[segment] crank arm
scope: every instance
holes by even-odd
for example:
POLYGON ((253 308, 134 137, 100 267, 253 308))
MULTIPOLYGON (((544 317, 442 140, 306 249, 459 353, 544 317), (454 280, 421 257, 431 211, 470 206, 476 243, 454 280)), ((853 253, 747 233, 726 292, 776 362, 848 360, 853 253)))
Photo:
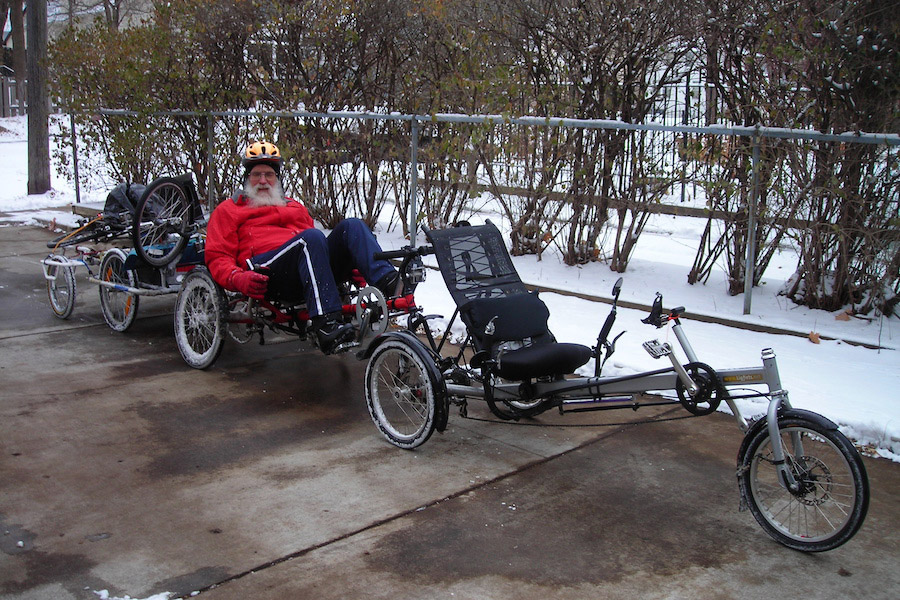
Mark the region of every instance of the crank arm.
POLYGON ((678 360, 674 353, 670 344, 666 343, 661 343, 657 340, 653 340, 644 343, 643 346, 653 358, 669 357, 673 367, 678 377, 691 397, 695 396, 699 390, 699 388, 678 360))

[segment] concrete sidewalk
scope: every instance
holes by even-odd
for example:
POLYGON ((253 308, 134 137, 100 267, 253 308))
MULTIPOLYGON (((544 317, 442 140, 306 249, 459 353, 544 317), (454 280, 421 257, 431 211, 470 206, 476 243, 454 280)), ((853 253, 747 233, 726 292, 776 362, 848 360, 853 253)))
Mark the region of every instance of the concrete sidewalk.
MULTIPOLYGON (((449 429, 412 453, 398 450, 380 438, 365 409, 362 364, 351 356, 327 357, 294 340, 264 346, 227 344, 220 360, 207 372, 194 371, 182 363, 172 335, 172 297, 142 298, 137 322, 125 335, 108 330, 100 314, 96 288, 79 276, 78 301, 72 318, 60 322, 50 311, 39 263, 51 233, 32 227, 0 228, 0 519, 0 599, 96 599, 103 589, 112 596, 142 598, 166 592, 215 600, 286 598, 692 598, 885 598, 899 598, 900 467, 892 462, 865 459, 873 494, 868 519, 856 537, 840 549, 814 556, 791 551, 770 540, 747 512, 739 512, 734 467, 742 434, 724 414, 684 420, 681 409, 629 411, 562 417, 551 413, 525 425, 497 424, 451 415, 449 429)), ((487 417, 485 410, 472 406, 470 417, 487 417)))

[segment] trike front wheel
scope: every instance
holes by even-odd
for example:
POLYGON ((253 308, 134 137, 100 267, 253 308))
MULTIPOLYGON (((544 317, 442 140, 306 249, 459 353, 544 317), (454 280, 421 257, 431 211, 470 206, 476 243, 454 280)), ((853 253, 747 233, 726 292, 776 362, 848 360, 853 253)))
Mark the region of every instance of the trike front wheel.
POLYGON ((123 332, 130 328, 136 317, 139 304, 139 296, 123 288, 135 288, 137 279, 133 270, 126 270, 125 266, 126 256, 122 250, 114 248, 105 253, 100 265, 100 279, 102 283, 99 287, 100 304, 103 317, 110 328, 116 331, 123 332))
POLYGON ((850 441, 837 430, 803 417, 788 416, 779 419, 778 424, 786 462, 799 486, 799 490, 792 491, 781 485, 767 426, 756 430, 739 459, 740 467, 739 484, 742 496, 746 500, 755 519, 770 536, 790 548, 808 552, 826 551, 842 545, 857 532, 866 515, 869 499, 868 481, 862 459, 850 441))
POLYGON ((175 336, 178 349, 186 363, 195 369, 205 369, 212 365, 220 354, 224 343, 226 327, 225 321, 226 307, 224 294, 221 289, 214 281, 205 267, 196 267, 185 278, 176 300, 174 319, 175 336))
POLYGON ((401 448, 412 449, 426 442, 435 430, 436 394, 435 387, 423 358, 407 343, 399 339, 390 339, 379 345, 372 355, 367 365, 365 378, 367 407, 375 424, 388 441, 401 448))

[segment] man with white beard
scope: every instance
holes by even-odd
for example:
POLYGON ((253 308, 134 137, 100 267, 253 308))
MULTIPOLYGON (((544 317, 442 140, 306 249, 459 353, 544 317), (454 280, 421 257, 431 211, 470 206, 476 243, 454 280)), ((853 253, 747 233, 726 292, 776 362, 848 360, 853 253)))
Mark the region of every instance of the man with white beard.
POLYGON ((330 353, 341 343, 351 340, 355 334, 352 325, 341 321, 341 304, 336 281, 348 280, 352 269, 358 269, 367 282, 373 282, 388 298, 402 293, 402 280, 389 261, 373 259, 374 253, 382 250, 370 229, 359 219, 346 219, 340 222, 328 236, 316 229, 307 209, 298 201, 285 197, 280 181, 282 159, 277 146, 267 142, 254 142, 248 147, 242 160, 244 171, 243 187, 234 197, 219 204, 213 212, 208 225, 205 252, 205 261, 215 281, 223 287, 257 299, 305 299, 316 342, 325 353, 330 353))

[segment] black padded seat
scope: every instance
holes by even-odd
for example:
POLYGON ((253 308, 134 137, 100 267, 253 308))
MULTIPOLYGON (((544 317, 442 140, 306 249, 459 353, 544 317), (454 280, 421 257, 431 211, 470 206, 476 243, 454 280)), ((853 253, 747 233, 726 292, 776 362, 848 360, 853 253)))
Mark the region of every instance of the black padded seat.
POLYGON ((531 378, 560 375, 573 373, 577 368, 587 363, 591 356, 591 348, 582 345, 571 343, 550 343, 526 347, 501 353, 498 362, 498 375, 504 379, 513 380, 525 380, 531 378))
POLYGON ((547 327, 549 311, 537 294, 527 292, 502 297, 477 299, 468 302, 461 308, 461 313, 476 341, 476 347, 489 350, 497 360, 497 374, 504 379, 515 380, 526 380, 532 378, 570 374, 591 358, 591 348, 577 344, 556 342, 547 327), (504 342, 517 341, 526 345, 510 350, 503 350, 504 342))

